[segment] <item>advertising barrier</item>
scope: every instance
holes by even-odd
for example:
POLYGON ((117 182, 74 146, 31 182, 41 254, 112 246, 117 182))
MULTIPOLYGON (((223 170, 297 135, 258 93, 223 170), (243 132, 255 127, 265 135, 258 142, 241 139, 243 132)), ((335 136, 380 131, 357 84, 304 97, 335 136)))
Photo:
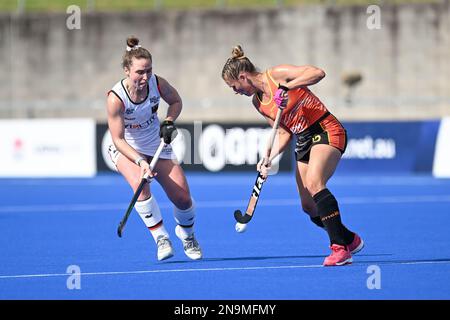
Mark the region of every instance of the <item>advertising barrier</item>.
POLYGON ((439 132, 437 137, 435 155, 434 153, 433 172, 433 176, 440 178, 450 178, 450 117, 443 119, 440 124, 439 132))
MULTIPOLYGON (((224 172, 241 171, 255 171, 257 162, 264 156, 271 128, 267 125, 261 124, 223 124, 196 122, 192 124, 177 124, 178 135, 171 144, 178 160, 186 171, 224 172)), ((112 142, 109 131, 106 124, 97 124, 97 154, 98 172, 116 170, 108 154, 108 147, 112 142)), ((290 145, 281 157, 277 157, 272 163, 274 170, 283 171, 291 171, 293 155, 290 145)))
POLYGON ((342 123, 348 132, 348 142, 346 151, 338 168, 338 172, 347 174, 356 173, 369 173, 373 172, 388 173, 423 173, 432 171, 434 154, 439 126, 440 121, 434 121, 400 122, 354 122, 342 123))
MULTIPOLYGON (((348 134, 347 148, 337 169, 338 174, 385 174, 432 173, 437 177, 450 177, 450 118, 444 120, 381 122, 343 122, 348 134)), ((191 124, 180 124, 178 128, 179 134, 172 144, 177 157, 181 162, 184 169, 188 171, 223 172, 238 171, 255 171, 255 166, 258 160, 263 156, 270 128, 263 124, 223 124, 198 122, 191 124)), ((97 124, 97 155, 98 171, 112 171, 114 167, 107 153, 107 146, 112 143, 106 124, 97 124)), ((294 138, 280 159, 274 161, 275 169, 282 172, 293 171, 295 167, 295 161, 293 151, 295 144, 294 138)))
MULTIPOLYGON (((0 177, 91 177, 100 172, 111 172, 115 170, 107 152, 108 146, 112 143, 107 124, 97 124, 91 119, 30 119, 26 120, 0 120, 0 146, 4 152, 0 160, 0 177)), ((347 148, 337 169, 338 174, 394 174, 423 173, 442 178, 450 178, 450 117, 441 120, 406 122, 343 122, 348 134, 347 148)), ((172 144, 176 156, 185 171, 220 172, 255 171, 257 163, 265 153, 270 132, 270 126, 261 123, 239 124, 224 124, 195 122, 191 124, 179 124, 178 129, 179 134, 172 144)), ((295 167, 294 152, 295 138, 291 143, 282 155, 273 161, 274 172, 292 172, 295 167)))
POLYGON ((95 121, 91 119, 28 119, 26 120, 0 120, 0 147, 3 152, 0 158, 0 177, 91 177, 96 175, 95 140, 95 121))

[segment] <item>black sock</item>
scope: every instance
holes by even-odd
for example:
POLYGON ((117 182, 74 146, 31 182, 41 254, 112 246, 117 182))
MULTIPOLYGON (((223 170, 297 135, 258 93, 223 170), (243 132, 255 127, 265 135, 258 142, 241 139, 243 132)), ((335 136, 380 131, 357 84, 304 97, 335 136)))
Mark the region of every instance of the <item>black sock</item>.
POLYGON ((347 245, 351 243, 354 237, 354 233, 348 230, 342 223, 339 210, 337 201, 327 188, 325 188, 313 196, 314 201, 317 205, 319 215, 328 233, 330 240, 331 244, 347 245))
POLYGON ((326 229, 325 228, 325 226, 321 220, 320 216, 316 216, 314 217, 310 217, 311 221, 318 226, 318 227, 326 229))

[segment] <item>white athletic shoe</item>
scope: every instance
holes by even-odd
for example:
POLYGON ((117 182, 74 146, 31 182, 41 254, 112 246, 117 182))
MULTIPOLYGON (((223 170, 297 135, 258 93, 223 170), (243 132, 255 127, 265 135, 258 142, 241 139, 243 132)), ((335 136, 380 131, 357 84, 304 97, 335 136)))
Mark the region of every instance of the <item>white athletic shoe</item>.
POLYGON ((175 229, 175 232, 178 238, 182 241, 185 254, 191 259, 194 260, 198 260, 202 258, 202 252, 200 246, 198 242, 193 234, 187 238, 183 238, 181 231, 181 226, 177 225, 175 229))
POLYGON ((157 256, 159 261, 165 260, 173 256, 174 255, 174 251, 170 239, 166 236, 160 235, 157 239, 157 256))

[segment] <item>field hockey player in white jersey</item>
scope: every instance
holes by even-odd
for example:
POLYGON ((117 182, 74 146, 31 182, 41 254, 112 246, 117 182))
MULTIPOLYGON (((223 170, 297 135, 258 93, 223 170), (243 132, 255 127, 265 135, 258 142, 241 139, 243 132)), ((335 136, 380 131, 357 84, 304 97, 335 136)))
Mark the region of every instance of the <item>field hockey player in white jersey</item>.
MULTIPOLYGON (((139 39, 132 36, 126 40, 127 45, 122 64, 126 77, 120 81, 108 92, 107 103, 108 124, 113 142, 109 150, 110 156, 117 168, 135 192, 144 174, 154 178, 163 188, 167 196, 174 205, 174 216, 176 223, 175 234, 182 242, 185 254, 194 261, 202 258, 202 252, 194 233, 195 207, 184 172, 177 162, 170 144, 175 137, 177 132, 174 123, 182 109, 182 102, 177 90, 168 83, 165 79, 154 74, 152 68, 152 57, 149 51, 139 45, 139 39), (169 105, 165 120, 160 123, 157 114, 160 97, 169 105), (163 138, 165 144, 153 171, 150 170, 149 164, 163 138)), ((163 219, 158 204, 147 183, 140 194, 134 207, 150 232, 156 242, 158 260, 166 260, 174 255, 173 247, 168 233, 163 223, 163 219)))

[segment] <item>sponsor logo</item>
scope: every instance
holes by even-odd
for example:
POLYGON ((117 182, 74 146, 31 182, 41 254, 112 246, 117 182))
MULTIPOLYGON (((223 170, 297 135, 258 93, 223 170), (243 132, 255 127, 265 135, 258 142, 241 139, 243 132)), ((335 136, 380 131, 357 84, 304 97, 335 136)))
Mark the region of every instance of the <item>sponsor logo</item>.
MULTIPOLYGON (((201 162, 206 169, 213 172, 222 170, 227 165, 241 166, 242 165, 256 165, 259 158, 263 157, 266 151, 267 144, 267 140, 271 132, 271 128, 256 128, 252 127, 245 129, 238 127, 226 129, 218 125, 208 125, 200 134, 199 143, 198 148, 201 162)), ((272 162, 272 168, 277 169, 281 156, 277 156, 272 162)))
POLYGON ((336 211, 327 216, 321 218, 322 221, 325 221, 335 217, 339 215, 339 213, 340 212, 336 211))
POLYGON ((24 150, 23 146, 24 144, 22 139, 20 138, 16 138, 13 143, 13 156, 15 160, 19 160, 23 158, 24 150))
POLYGON ((351 159, 394 159, 396 155, 396 144, 394 139, 378 138, 374 138, 371 136, 366 136, 361 139, 349 139, 348 143, 347 148, 342 158, 351 159))
MULTIPOLYGON (((240 127, 239 125, 226 128, 222 125, 216 124, 203 125, 201 121, 196 121, 189 128, 177 127, 178 134, 171 144, 166 146, 163 150, 164 154, 172 152, 177 163, 182 165, 189 170, 206 170, 212 172, 216 172, 224 170, 245 170, 256 170, 256 163, 266 154, 267 142, 272 128, 253 126, 248 126, 240 127)), ((109 169, 116 170, 108 154, 108 147, 113 143, 109 132, 106 127, 99 140, 102 145, 102 151, 103 159, 109 169)), ((278 155, 272 162, 272 169, 276 172, 279 168, 282 155, 278 155)), ((274 143, 278 143, 276 139, 274 143)))
POLYGON ((259 176, 258 177, 253 189, 252 196, 256 198, 259 197, 260 192, 265 179, 263 177, 259 176))
POLYGON ((125 128, 128 129, 136 129, 147 128, 154 122, 156 117, 155 114, 152 114, 151 118, 147 121, 143 123, 137 124, 125 124, 125 128))
POLYGON ((317 134, 313 136, 312 141, 313 143, 317 143, 321 141, 321 136, 318 134, 317 134))

